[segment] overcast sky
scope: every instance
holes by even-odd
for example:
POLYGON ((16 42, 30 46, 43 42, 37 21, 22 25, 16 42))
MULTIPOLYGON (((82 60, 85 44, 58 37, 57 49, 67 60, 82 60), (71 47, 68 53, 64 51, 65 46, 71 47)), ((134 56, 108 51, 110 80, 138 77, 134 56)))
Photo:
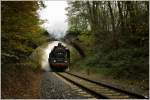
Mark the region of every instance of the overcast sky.
POLYGON ((65 11, 65 9, 67 6, 67 2, 65 1, 44 1, 44 3, 46 6, 46 8, 42 9, 39 13, 41 19, 43 19, 47 20, 42 26, 50 33, 54 34, 57 38, 61 37, 65 35, 65 31, 67 30, 67 16, 64 14, 68 13, 65 11))

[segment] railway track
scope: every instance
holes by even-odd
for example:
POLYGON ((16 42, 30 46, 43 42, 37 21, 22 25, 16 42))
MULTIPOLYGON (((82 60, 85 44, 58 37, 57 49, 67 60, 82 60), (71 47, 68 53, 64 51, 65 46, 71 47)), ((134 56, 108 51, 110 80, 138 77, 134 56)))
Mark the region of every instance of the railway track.
POLYGON ((72 83, 85 90, 96 97, 97 98, 113 99, 147 99, 144 96, 130 92, 120 89, 110 86, 106 85, 102 83, 97 82, 84 78, 80 76, 75 75, 71 73, 65 72, 58 72, 60 73, 55 73, 58 75, 62 77, 68 81, 72 83))

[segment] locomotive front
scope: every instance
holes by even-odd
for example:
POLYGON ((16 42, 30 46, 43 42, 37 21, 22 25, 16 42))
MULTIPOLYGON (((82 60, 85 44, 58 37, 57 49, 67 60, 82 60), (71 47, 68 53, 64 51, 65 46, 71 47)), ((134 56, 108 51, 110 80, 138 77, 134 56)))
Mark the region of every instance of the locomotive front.
POLYGON ((53 50, 51 52, 49 56, 49 64, 52 70, 55 71, 65 71, 69 66, 70 59, 69 61, 70 57, 70 52, 68 48, 67 50, 67 48, 63 46, 58 44, 58 46, 55 46, 53 50))

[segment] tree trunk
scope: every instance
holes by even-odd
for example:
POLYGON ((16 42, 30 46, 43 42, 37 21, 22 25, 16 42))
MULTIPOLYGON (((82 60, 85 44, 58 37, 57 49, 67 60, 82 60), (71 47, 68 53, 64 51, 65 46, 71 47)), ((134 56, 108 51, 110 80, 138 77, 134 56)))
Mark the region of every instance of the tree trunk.
POLYGON ((113 42, 113 46, 116 50, 118 47, 118 37, 116 33, 115 24, 114 17, 112 9, 110 2, 111 1, 108 1, 108 5, 111 18, 112 30, 112 36, 113 42))
POLYGON ((121 32, 122 34, 125 30, 124 29, 124 21, 122 12, 122 8, 119 0, 117 4, 118 4, 119 14, 119 16, 121 24, 121 32))
POLYGON ((126 3, 128 12, 129 12, 130 16, 130 32, 135 33, 136 31, 136 30, 135 23, 136 25, 135 18, 135 13, 134 9, 133 4, 131 1, 127 1, 126 3))
POLYGON ((115 26, 114 17, 112 9, 110 2, 111 1, 108 1, 109 12, 110 12, 111 19, 112 29, 114 33, 115 31, 115 26))

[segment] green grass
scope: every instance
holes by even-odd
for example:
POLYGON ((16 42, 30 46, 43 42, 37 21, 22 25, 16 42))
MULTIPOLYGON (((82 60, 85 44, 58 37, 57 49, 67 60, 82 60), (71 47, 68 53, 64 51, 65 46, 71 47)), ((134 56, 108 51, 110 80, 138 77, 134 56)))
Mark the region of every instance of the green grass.
POLYGON ((92 54, 88 56, 84 59, 81 59, 77 61, 76 62, 73 66, 73 68, 79 69, 82 70, 91 69, 89 70, 94 70, 95 72, 96 73, 104 75, 112 76, 114 78, 134 79, 139 80, 144 79, 148 79, 148 75, 149 63, 147 53, 144 52, 143 48, 133 48, 135 49, 130 48, 126 49, 122 48, 122 49, 115 50, 111 50, 108 52, 99 52, 101 51, 92 54))

